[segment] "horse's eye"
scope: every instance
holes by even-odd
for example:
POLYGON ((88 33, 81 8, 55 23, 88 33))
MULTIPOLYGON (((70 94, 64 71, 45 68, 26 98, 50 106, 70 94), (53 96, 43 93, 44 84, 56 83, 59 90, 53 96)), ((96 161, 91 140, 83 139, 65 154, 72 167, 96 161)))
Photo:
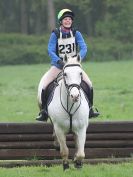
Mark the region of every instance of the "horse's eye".
POLYGON ((82 74, 84 73, 80 72, 80 76, 84 75, 82 74))

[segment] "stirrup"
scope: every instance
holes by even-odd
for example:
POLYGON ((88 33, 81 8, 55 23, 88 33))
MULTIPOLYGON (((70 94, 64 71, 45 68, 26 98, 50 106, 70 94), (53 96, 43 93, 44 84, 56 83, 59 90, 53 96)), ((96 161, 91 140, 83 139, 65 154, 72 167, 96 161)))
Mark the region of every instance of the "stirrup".
POLYGON ((90 120, 91 118, 95 118, 99 116, 101 114, 99 113, 97 108, 95 108, 96 112, 95 113, 92 106, 90 109, 89 116, 90 120))
POLYGON ((43 111, 42 109, 36 119, 38 121, 47 121, 48 119, 48 115, 47 111, 43 109, 43 111))

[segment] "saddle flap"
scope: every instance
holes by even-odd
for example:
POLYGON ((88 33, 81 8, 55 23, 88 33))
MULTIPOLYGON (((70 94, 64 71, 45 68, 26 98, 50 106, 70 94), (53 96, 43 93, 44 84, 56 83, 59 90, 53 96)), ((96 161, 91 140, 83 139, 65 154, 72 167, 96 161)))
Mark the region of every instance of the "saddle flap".
POLYGON ((49 105, 53 98, 54 91, 58 84, 57 83, 55 79, 54 81, 53 81, 47 86, 46 91, 46 95, 45 100, 46 98, 47 105, 49 105))

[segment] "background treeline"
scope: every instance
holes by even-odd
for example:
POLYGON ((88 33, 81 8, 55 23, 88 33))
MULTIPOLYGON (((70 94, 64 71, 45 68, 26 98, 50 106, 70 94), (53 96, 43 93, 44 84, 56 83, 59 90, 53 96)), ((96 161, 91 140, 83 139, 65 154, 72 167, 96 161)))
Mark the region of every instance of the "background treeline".
POLYGON ((10 64, 33 63, 40 63, 48 61, 47 47, 48 39, 52 29, 58 26, 57 17, 58 11, 63 8, 68 8, 72 9, 75 13, 76 18, 75 19, 74 26, 78 28, 84 35, 86 41, 88 45, 89 50, 87 58, 91 58, 91 60, 110 60, 133 59, 133 0, 81 0, 83 1, 75 0, 32 0, 1 0, 0 3, 0 64, 10 64))

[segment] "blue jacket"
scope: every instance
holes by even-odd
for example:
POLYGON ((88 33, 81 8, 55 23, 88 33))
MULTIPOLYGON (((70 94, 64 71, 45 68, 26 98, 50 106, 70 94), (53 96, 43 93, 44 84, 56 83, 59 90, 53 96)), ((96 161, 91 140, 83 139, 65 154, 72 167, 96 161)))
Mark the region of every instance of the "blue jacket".
MULTIPOLYGON (((60 59, 57 53, 57 48, 58 38, 56 34, 54 33, 56 32, 52 32, 49 40, 48 47, 48 53, 51 59, 51 65, 53 65, 57 67, 58 68, 62 69, 58 63, 57 65, 57 61, 60 60, 60 59)), ((81 60, 83 60, 87 52, 87 46, 80 32, 78 31, 76 31, 75 36, 76 45, 77 45, 79 49, 79 53, 81 57, 81 60)), ((63 35, 65 35, 69 33, 62 32, 63 35)))

